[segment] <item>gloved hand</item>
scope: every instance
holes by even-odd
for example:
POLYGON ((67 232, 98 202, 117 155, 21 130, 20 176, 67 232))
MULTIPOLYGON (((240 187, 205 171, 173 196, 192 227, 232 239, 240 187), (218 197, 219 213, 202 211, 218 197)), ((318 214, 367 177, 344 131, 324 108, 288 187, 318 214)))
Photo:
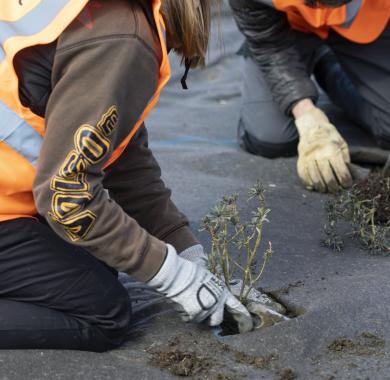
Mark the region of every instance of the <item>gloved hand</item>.
MULTIPOLYGON (((249 287, 246 285, 244 288, 244 294, 248 293, 247 295, 247 308, 249 312, 249 304, 253 303, 262 305, 266 309, 281 314, 286 314, 286 309, 279 303, 270 298, 267 294, 261 292, 257 289, 253 288, 248 292, 249 287)), ((239 298, 241 292, 242 286, 242 279, 232 279, 229 284, 230 289, 232 294, 239 298)))
POLYGON ((352 182, 352 178, 347 165, 350 161, 348 146, 336 129, 330 122, 325 114, 319 108, 313 108, 306 112, 295 120, 295 123, 300 137, 300 141, 298 147, 298 165, 297 163, 298 174, 305 186, 309 189, 314 189, 321 192, 337 192, 341 186, 345 188, 351 186, 352 182))
POLYGON ((216 326, 222 323, 224 314, 224 308, 226 308, 237 322, 241 333, 251 331, 253 327, 252 319, 249 313, 245 308, 226 288, 223 282, 206 269, 178 256, 173 246, 167 244, 168 248, 167 256, 164 263, 159 271, 147 284, 173 301, 183 320, 188 321, 200 322, 209 318, 209 326, 216 326))
POLYGON ((186 249, 180 253, 180 257, 199 265, 205 268, 207 268, 208 262, 208 258, 204 251, 204 249, 202 245, 201 244, 197 244, 186 249))
POLYGON ((254 329, 260 329, 266 327, 272 326, 282 321, 286 321, 290 319, 284 315, 265 305, 261 303, 249 300, 247 306, 248 311, 253 315, 257 317, 254 323, 254 329))
MULTIPOLYGON (((286 309, 280 304, 274 301, 268 296, 262 293, 256 289, 252 288, 247 297, 248 303, 247 307, 248 311, 260 318, 260 322, 258 328, 261 324, 261 327, 270 326, 271 320, 275 322, 284 318, 286 318, 282 315, 286 313, 286 309)), ((198 244, 190 247, 180 253, 180 257, 197 264, 205 268, 207 268, 208 259, 201 244, 198 244)), ((242 280, 238 279, 232 279, 229 284, 230 292, 239 299, 242 286, 242 280)), ((248 286, 245 286, 245 293, 248 293, 248 286)))

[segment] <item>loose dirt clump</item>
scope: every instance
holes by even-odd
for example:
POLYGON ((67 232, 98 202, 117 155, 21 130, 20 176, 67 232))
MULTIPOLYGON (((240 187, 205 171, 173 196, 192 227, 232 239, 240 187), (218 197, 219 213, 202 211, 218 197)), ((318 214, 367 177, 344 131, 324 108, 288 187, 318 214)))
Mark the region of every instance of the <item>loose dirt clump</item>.
POLYGON ((293 380, 297 379, 297 376, 295 372, 290 368, 286 368, 279 371, 279 380, 293 380))
POLYGON ((210 340, 201 334, 190 333, 181 333, 169 338, 166 342, 154 344, 145 350, 149 355, 149 364, 160 369, 168 371, 176 376, 189 377, 199 380, 236 380, 251 376, 258 371, 267 371, 271 375, 278 376, 283 373, 285 375, 279 379, 286 380, 295 379, 295 377, 287 377, 286 369, 281 365, 277 352, 268 353, 263 355, 251 355, 217 340, 210 340))
POLYGON ((390 178, 388 177, 386 178, 378 174, 372 174, 372 175, 358 183, 355 187, 356 200, 360 201, 364 201, 370 199, 377 198, 377 206, 374 213, 374 220, 375 224, 382 225, 387 224, 390 220, 390 178))
POLYGON ((169 370, 174 375, 186 377, 198 375, 207 372, 210 367, 210 362, 206 358, 198 356, 198 355, 192 352, 184 352, 176 349, 171 351, 163 352, 165 351, 157 351, 152 353, 149 361, 152 365, 169 370))
POLYGON ((341 354, 350 354, 362 356, 384 355, 382 350, 385 346, 385 341, 382 339, 368 332, 363 332, 357 339, 353 340, 349 338, 345 337, 339 337, 332 342, 328 346, 328 350, 334 353, 341 354))
POLYGON ((276 355, 272 354, 267 356, 254 356, 238 351, 236 352, 235 353, 235 358, 236 362, 243 364, 247 364, 259 369, 270 369, 271 365, 278 359, 276 355))
POLYGON ((210 379, 211 380, 232 380, 231 378, 225 375, 221 374, 217 374, 216 376, 210 379))
POLYGON ((333 352, 339 352, 337 353, 344 352, 348 352, 352 350, 355 346, 355 344, 351 339, 344 337, 340 337, 336 339, 328 346, 328 350, 332 351, 333 352))
POLYGON ((231 380, 236 379, 234 369, 229 370, 234 374, 232 378, 230 373, 226 374, 225 369, 218 358, 222 355, 232 355, 232 349, 224 343, 218 341, 206 342, 199 336, 191 332, 185 334, 180 333, 172 337, 164 344, 157 346, 153 345, 145 350, 149 355, 148 363, 155 367, 166 370, 177 376, 186 377, 190 377, 195 379, 220 380, 231 380), (191 347, 191 350, 187 350, 186 347, 191 347))

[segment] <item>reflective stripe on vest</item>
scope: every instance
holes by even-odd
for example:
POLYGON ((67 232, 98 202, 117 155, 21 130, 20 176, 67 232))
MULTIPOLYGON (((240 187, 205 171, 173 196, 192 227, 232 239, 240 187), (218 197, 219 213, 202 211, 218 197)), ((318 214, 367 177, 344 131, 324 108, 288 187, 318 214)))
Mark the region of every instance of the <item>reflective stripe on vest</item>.
POLYGON ((342 26, 344 28, 348 28, 353 22, 362 6, 362 0, 352 0, 351 2, 346 5, 346 19, 342 26))
POLYGON ((0 100, 0 113, 1 117, 0 130, 0 141, 5 143, 20 154, 29 161, 32 165, 36 165, 39 155, 43 140, 39 133, 37 132, 21 118, 9 108, 0 100))
MULTIPOLYGON (((42 0, 38 5, 22 18, 16 21, 11 22, 7 21, 0 21, 0 43, 1 47, 0 52, 0 60, 5 59, 5 54, 3 47, 6 41, 10 38, 16 36, 30 36, 38 33, 50 24, 56 16, 69 2, 69 0, 42 0)), ((4 19, 3 18, 0 10, 0 20, 4 19)))

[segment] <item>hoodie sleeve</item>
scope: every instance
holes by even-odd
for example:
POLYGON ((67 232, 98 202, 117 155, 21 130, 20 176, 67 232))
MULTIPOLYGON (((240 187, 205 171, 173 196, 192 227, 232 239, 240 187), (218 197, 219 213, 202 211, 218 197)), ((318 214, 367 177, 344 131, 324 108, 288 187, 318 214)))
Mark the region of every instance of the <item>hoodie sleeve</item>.
POLYGON ((190 247, 199 244, 189 227, 189 222, 185 215, 179 211, 171 199, 171 192, 162 179, 160 166, 148 146, 148 130, 143 126, 139 130, 120 157, 114 164, 107 168, 104 179, 104 185, 109 191, 110 197, 116 201, 128 215, 132 216, 145 229, 154 236, 174 246, 178 253, 190 247))

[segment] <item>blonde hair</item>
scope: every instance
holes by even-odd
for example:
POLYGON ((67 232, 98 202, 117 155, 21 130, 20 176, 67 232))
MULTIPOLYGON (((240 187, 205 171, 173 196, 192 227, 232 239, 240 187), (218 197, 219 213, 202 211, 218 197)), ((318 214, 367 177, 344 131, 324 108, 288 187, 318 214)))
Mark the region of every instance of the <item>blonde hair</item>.
POLYGON ((162 0, 162 6, 161 11, 166 25, 168 37, 175 52, 182 57, 182 62, 189 62, 192 67, 204 66, 209 41, 211 18, 211 8, 214 3, 219 3, 219 0, 162 0))

